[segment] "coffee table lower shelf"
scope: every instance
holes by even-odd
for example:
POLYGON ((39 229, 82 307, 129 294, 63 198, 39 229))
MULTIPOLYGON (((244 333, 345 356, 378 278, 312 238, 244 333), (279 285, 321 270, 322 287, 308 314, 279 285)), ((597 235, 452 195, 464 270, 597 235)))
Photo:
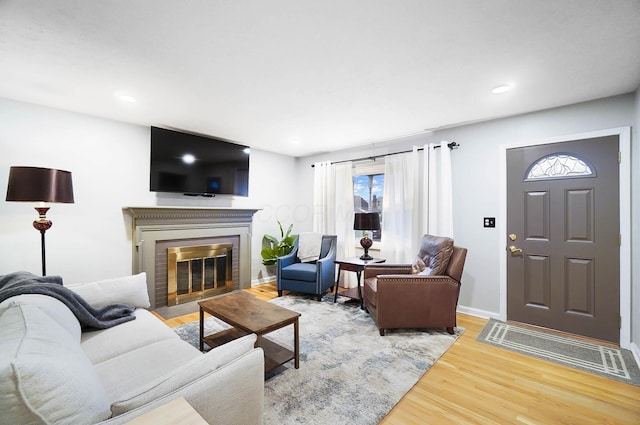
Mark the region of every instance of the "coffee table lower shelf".
MULTIPOLYGON (((263 349, 265 358, 265 373, 269 372, 295 358, 295 353, 291 350, 276 343, 262 336, 258 336, 257 341, 255 346, 263 349)), ((237 328, 231 328, 203 337, 204 342, 212 348, 219 346, 246 335, 249 333, 237 328)))

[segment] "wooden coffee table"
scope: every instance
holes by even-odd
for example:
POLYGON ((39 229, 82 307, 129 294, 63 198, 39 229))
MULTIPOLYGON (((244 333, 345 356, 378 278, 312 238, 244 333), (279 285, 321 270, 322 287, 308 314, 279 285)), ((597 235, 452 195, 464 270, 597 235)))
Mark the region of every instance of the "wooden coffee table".
POLYGON ((283 364, 293 359, 295 368, 299 369, 299 326, 298 319, 301 314, 256 298, 248 293, 240 291, 199 302, 200 310, 200 350, 204 351, 204 342, 213 348, 248 334, 255 333, 258 337, 256 345, 264 350, 265 358, 265 372, 270 371, 283 364), (263 337, 263 335, 291 324, 294 326, 294 352, 263 337), (205 312, 234 327, 208 336, 204 336, 204 316, 205 312))

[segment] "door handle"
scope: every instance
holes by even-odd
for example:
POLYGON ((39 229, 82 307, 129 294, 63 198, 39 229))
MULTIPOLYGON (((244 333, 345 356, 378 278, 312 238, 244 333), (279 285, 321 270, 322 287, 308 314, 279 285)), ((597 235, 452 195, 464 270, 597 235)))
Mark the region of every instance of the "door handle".
POLYGON ((522 249, 515 247, 517 246, 512 245, 508 247, 509 251, 513 254, 518 253, 522 253, 523 251, 522 249))

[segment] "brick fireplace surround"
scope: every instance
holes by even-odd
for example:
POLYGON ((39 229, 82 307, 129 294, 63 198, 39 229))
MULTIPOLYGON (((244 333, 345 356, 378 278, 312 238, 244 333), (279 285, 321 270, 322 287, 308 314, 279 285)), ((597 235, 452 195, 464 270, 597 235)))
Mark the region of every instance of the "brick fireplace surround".
POLYGON ((151 309, 166 306, 166 288, 167 276, 158 276, 157 269, 166 270, 166 266, 157 267, 156 262, 158 258, 166 257, 166 253, 161 252, 170 246, 200 245, 214 241, 231 241, 234 245, 234 289, 243 289, 251 287, 251 245, 252 219, 257 209, 174 207, 122 207, 126 217, 131 218, 133 273, 146 272, 149 297, 151 304, 151 309))

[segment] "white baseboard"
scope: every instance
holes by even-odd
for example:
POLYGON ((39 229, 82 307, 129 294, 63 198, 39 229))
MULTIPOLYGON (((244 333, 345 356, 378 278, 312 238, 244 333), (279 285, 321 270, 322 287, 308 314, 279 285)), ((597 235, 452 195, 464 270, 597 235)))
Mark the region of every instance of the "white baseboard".
POLYGON ((275 275, 273 276, 268 276, 256 279, 252 279, 251 283, 251 287, 253 287, 262 284, 275 281, 276 280, 276 276, 275 275))
POLYGON ((498 320, 500 320, 499 313, 482 310, 466 306, 458 305, 457 312, 477 317, 486 318, 488 319, 491 318, 498 320))
POLYGON ((640 348, 636 343, 632 342, 631 341, 629 348, 629 349, 632 353, 635 359, 637 364, 640 365, 640 348))

